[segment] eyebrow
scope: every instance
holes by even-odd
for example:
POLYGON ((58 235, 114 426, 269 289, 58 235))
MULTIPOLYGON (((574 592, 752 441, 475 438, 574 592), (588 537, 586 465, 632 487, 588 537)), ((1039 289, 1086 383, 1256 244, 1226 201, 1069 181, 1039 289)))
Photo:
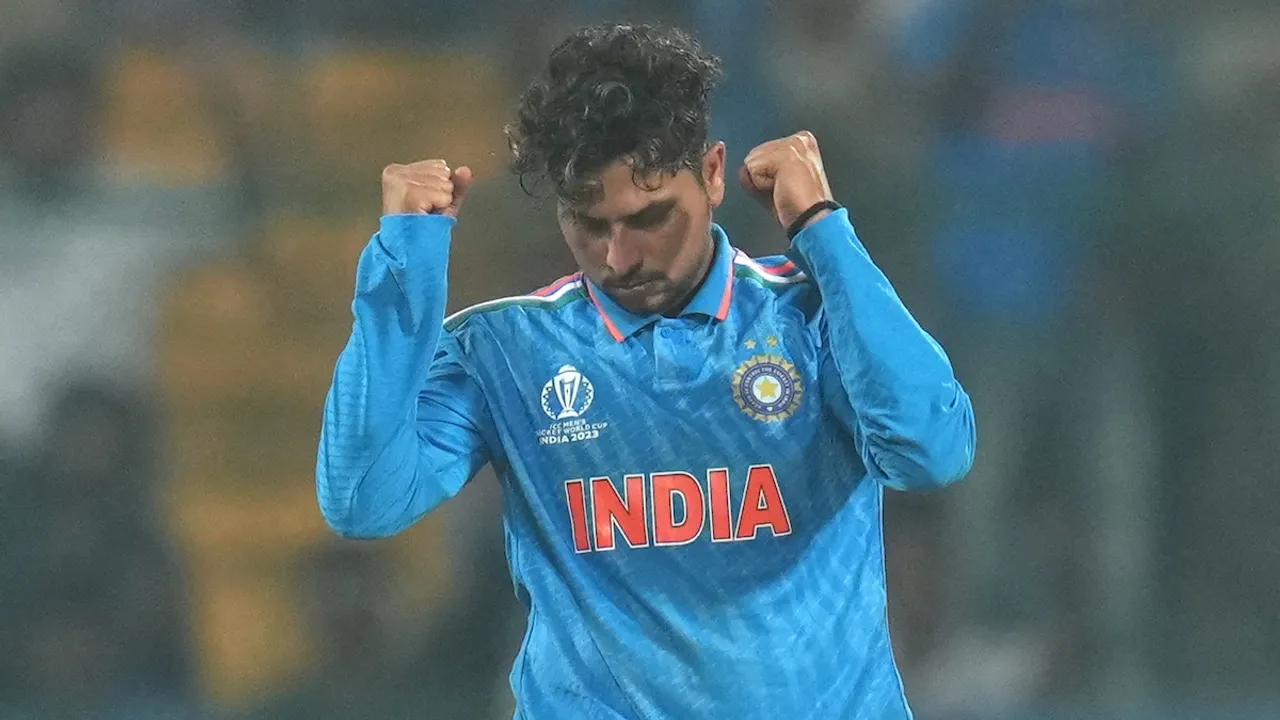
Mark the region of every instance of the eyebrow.
MULTIPOLYGON (((671 197, 655 201, 636 211, 621 218, 622 223, 633 223, 647 214, 660 211, 665 213, 674 207, 676 203, 676 198, 671 197)), ((586 211, 572 208, 567 208, 565 212, 572 219, 579 222, 608 222, 604 219, 589 215, 586 211)))

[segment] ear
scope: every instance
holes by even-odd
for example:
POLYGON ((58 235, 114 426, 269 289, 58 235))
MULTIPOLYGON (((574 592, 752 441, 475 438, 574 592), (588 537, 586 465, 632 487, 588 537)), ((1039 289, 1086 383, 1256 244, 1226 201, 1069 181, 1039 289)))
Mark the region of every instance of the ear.
POLYGON ((704 154, 701 168, 703 184, 706 189, 712 208, 718 207, 723 201, 725 193, 726 149, 724 142, 718 141, 711 146, 704 154))

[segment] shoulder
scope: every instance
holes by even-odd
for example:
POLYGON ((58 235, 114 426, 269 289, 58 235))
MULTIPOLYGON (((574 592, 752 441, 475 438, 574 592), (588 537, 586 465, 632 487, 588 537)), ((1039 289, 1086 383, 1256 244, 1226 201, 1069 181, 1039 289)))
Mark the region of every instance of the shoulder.
POLYGON ((791 286, 809 284, 809 277, 797 264, 785 255, 771 255, 754 258, 737 249, 734 259, 735 275, 776 291, 781 291, 791 286))
POLYGON ((473 325, 478 318, 495 319, 513 319, 526 316, 530 313, 554 312, 559 311, 579 301, 586 301, 587 297, 581 273, 575 273, 560 278, 549 284, 525 294, 496 298, 475 304, 458 311, 445 318, 444 327, 447 333, 458 333, 473 325))
POLYGON ((735 277, 744 294, 756 296, 759 302, 764 302, 779 311, 786 308, 799 313, 806 322, 814 317, 821 304, 821 297, 816 284, 803 268, 787 256, 782 254, 757 257, 751 257, 741 251, 736 251, 734 262, 735 277))

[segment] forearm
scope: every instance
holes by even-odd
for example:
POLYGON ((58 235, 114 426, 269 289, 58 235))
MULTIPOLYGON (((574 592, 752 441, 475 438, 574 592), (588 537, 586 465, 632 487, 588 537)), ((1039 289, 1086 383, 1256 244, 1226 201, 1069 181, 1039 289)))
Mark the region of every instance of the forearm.
POLYGON ((443 500, 447 490, 424 483, 418 468, 421 445, 415 422, 417 396, 424 386, 440 337, 446 300, 447 252, 453 220, 443 216, 388 216, 361 255, 352 310, 354 318, 350 339, 339 357, 326 400, 317 461, 317 494, 323 516, 338 533, 355 535, 386 534, 397 530, 412 498, 418 495, 417 505, 443 500))
POLYGON ((902 489, 924 489, 943 486, 961 478, 971 467, 976 439, 971 402, 955 377, 944 351, 916 322, 857 237, 845 210, 839 210, 810 225, 796 236, 791 254, 817 282, 822 296, 830 354, 864 440, 864 457, 889 485, 902 489))

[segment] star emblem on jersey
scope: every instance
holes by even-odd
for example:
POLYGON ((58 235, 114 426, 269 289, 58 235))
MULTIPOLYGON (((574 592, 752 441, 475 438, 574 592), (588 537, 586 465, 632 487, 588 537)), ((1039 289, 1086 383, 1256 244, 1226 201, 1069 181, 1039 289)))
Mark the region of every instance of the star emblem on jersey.
POLYGON ((741 364, 735 372, 732 383, 735 402, 748 416, 758 421, 773 422, 782 420, 790 416, 798 406, 803 394, 801 379, 793 364, 779 354, 755 355, 741 364))

